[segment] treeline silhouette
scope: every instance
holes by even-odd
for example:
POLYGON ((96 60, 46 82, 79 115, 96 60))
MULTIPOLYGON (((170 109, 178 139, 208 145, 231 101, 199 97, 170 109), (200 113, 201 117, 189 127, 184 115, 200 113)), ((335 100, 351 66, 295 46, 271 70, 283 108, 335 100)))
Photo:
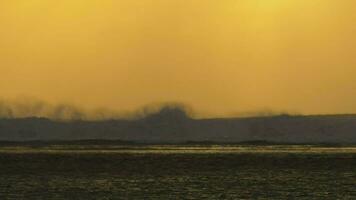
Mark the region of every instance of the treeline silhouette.
POLYGON ((168 108, 181 110, 183 115, 192 116, 193 114, 192 109, 187 105, 180 103, 175 103, 177 102, 150 104, 145 106, 134 111, 119 112, 104 108, 100 108, 91 110, 85 109, 75 105, 62 103, 63 104, 52 104, 32 98, 27 97, 18 99, 8 100, 0 99, 0 119, 36 118, 45 118, 57 121, 98 121, 120 119, 135 119, 144 118, 150 115, 154 115, 160 112, 164 112, 168 108))

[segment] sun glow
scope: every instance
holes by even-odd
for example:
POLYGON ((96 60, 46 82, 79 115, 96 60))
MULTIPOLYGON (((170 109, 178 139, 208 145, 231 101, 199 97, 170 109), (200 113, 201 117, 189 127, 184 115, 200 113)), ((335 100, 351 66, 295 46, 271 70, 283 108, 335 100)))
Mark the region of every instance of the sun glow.
POLYGON ((221 0, 196 0, 192 1, 170 0, 115 1, 109 0, 70 0, 54 1, 32 0, 20 0, 16 1, 0 1, 0 97, 12 98, 23 95, 33 96, 52 103, 67 102, 92 107, 102 106, 118 109, 134 109, 142 105, 159 102, 182 102, 190 105, 202 113, 221 114, 238 111, 248 111, 269 108, 273 110, 288 110, 306 113, 328 113, 356 111, 354 89, 356 69, 356 41, 355 36, 356 2, 351 0, 221 0))
POLYGON ((271 10, 275 10, 280 9, 287 6, 291 4, 291 1, 281 0, 252 0, 251 2, 255 3, 258 8, 260 9, 271 10))

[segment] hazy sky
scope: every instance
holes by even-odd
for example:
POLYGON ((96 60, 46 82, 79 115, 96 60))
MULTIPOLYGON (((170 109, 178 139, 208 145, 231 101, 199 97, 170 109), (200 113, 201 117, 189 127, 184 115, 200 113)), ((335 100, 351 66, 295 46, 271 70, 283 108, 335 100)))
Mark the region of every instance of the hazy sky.
POLYGON ((130 110, 149 103, 166 102, 182 102, 190 105, 203 114, 218 115, 267 109, 307 113, 345 113, 356 112, 356 0, 135 0, 10 0, 0 2, 0 98, 14 98, 25 95, 48 101, 52 103, 67 102, 86 107, 105 107, 117 110, 130 110))

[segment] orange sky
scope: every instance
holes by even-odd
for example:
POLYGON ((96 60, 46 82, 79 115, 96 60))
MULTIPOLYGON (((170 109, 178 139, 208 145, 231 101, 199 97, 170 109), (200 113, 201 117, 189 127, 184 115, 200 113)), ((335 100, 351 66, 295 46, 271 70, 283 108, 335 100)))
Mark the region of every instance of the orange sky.
POLYGON ((356 113, 356 1, 352 0, 177 0, 142 0, 138 1, 124 0, 14 0, 0 2, 0 97, 10 99, 25 95, 53 103, 67 102, 89 108, 102 107, 118 110, 132 110, 146 104, 162 102, 182 102, 190 105, 199 112, 206 115, 223 115, 249 111, 269 110, 298 112, 307 114, 316 113, 356 113))

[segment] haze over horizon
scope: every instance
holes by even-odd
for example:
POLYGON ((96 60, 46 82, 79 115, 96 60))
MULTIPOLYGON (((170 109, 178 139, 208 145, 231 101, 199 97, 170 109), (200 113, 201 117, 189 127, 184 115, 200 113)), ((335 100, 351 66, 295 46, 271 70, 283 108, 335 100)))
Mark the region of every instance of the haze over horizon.
POLYGON ((174 0, 144 0, 138 1, 118 0, 73 0, 52 1, 32 0, 0 1, 0 98, 11 101, 25 97, 35 98, 53 105, 65 103, 77 105, 86 109, 94 109, 104 107, 110 110, 127 111, 136 110, 147 104, 166 102, 181 102, 190 106, 202 116, 230 116, 230 114, 264 110, 294 112, 305 114, 356 113, 356 25, 356 0, 226 0, 222 1, 208 0, 194 0, 190 1, 174 0))

